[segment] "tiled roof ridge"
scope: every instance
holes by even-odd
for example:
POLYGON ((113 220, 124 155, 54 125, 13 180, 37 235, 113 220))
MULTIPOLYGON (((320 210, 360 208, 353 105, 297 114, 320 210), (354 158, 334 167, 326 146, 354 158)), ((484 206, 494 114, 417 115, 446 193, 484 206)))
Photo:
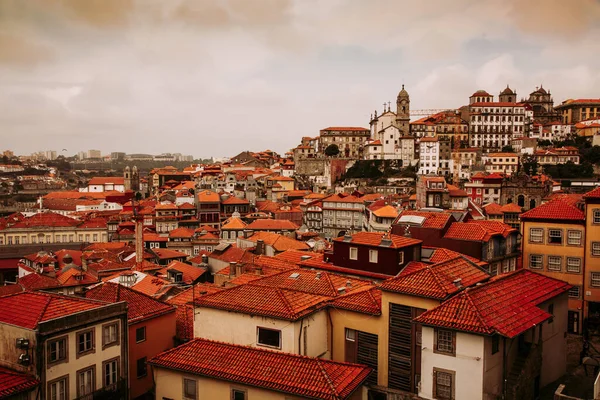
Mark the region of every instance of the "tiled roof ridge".
POLYGON ((322 359, 317 358, 316 364, 317 364, 321 372, 321 374, 327 384, 330 388, 336 398, 340 397, 340 396, 335 386, 331 380, 327 372, 323 366, 321 360, 322 359))
POLYGON ((50 305, 51 299, 48 295, 46 298, 45 306, 44 304, 42 311, 38 314, 38 317, 35 322, 35 326, 38 326, 46 312, 49 305, 50 305))
POLYGON ((461 295, 466 298, 479 321, 485 328, 487 330, 492 332, 496 330, 495 329, 489 326, 485 321, 478 308, 474 303, 470 295, 470 293, 472 290, 477 288, 477 285, 476 287, 472 289, 470 288, 466 288, 461 295))
POLYGON ((288 315, 295 317, 296 313, 293 309, 293 308, 289 302, 289 301, 283 292, 281 288, 275 288, 277 295, 282 301, 282 303, 286 308, 288 315))

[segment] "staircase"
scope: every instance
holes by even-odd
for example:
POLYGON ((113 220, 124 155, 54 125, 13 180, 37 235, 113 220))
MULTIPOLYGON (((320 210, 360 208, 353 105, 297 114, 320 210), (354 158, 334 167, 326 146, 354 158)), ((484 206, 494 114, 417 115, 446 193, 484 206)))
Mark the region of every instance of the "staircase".
POLYGON ((505 386, 506 392, 506 400, 533 400, 534 396, 535 379, 540 374, 542 358, 541 353, 541 345, 534 345, 527 350, 523 349, 517 356, 514 361, 506 378, 505 386))
POLYGON ((527 360, 527 354, 519 353, 512 366, 506 380, 507 390, 510 394, 514 388, 516 388, 519 383, 519 379, 522 374, 526 364, 527 360))

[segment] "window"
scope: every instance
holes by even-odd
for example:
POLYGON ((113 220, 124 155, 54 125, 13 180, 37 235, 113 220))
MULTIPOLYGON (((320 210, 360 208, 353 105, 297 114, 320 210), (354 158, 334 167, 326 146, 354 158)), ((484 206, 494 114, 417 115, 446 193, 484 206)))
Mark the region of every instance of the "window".
POLYGON ((441 370, 434 368, 433 395, 434 399, 446 400, 450 400, 454 399, 454 373, 450 371, 441 370))
POLYGON ((141 378, 146 376, 147 374, 147 366, 146 362, 147 358, 143 356, 143 358, 138 359, 136 363, 137 378, 141 378))
POLYGON ((115 359, 110 360, 103 363, 103 386, 105 387, 117 384, 118 375, 119 359, 115 357, 115 359))
POLYGON ((568 294, 569 298, 573 298, 578 299, 580 296, 580 286, 574 286, 570 289, 568 294))
POLYGON ((598 224, 600 224, 600 209, 594 209, 593 212, 593 223, 598 224))
POLYGON ((591 247, 591 255, 594 256, 600 256, 600 242, 592 242, 591 247))
POLYGON ((441 353, 455 356, 455 333, 452 331, 440 329, 436 329, 434 336, 434 353, 441 353))
POLYGON ((594 287, 600 287, 600 273, 596 272, 592 272, 591 275, 591 286, 594 287))
POLYGON ((357 363, 369 366, 374 370, 367 380, 367 384, 377 385, 378 354, 378 335, 346 328, 345 333, 346 338, 345 345, 345 362, 357 363))
POLYGON ((56 379, 48 383, 48 400, 69 400, 68 385, 68 375, 56 379))
POLYGON ((578 246, 581 245, 582 233, 581 231, 575 230, 569 230, 568 233, 568 237, 567 244, 570 245, 574 245, 578 246))
POLYGON ((118 340, 118 323, 112 323, 103 326, 103 335, 102 344, 103 348, 106 347, 117 344, 118 340))
POLYGON ((561 271, 562 263, 562 257, 558 256, 548 256, 548 270, 551 271, 561 271))
POLYGON ((184 399, 197 399, 197 384, 196 380, 192 379, 184 378, 183 381, 183 395, 184 399))
POLYGON ((492 354, 496 354, 499 350, 499 335, 496 334, 492 336, 492 354))
POLYGON ((48 364, 55 363, 62 361, 67 361, 67 339, 68 338, 65 337, 54 340, 48 342, 48 347, 47 351, 48 355, 48 364))
POLYGON ((91 367, 77 372, 77 396, 80 397, 92 394, 95 390, 95 366, 91 367))
POLYGON ((398 256, 399 258, 399 263, 397 264, 402 265, 404 262, 404 252, 399 252, 398 256))
POLYGON ((247 391, 246 390, 238 389, 231 389, 231 400, 246 400, 247 391))
POLYGON ((369 250, 369 262, 372 263, 377 263, 378 261, 378 251, 376 250, 369 250))
POLYGON ((84 353, 91 352, 94 348, 94 329, 81 332, 77 333, 77 350, 79 356, 84 353))
POLYGON ((276 348, 281 348, 281 331, 267 328, 257 327, 257 344, 259 345, 276 348))
POLYGON ((146 327, 141 327, 136 329, 136 343, 142 342, 146 340, 146 327))
POLYGON ((542 269, 543 261, 542 255, 535 255, 531 254, 529 258, 529 268, 532 269, 542 269))
POLYGON ((551 244, 562 244, 562 230, 558 229, 549 229, 548 232, 548 243, 551 244))
POLYGON ((351 247, 349 250, 349 256, 350 260, 357 260, 358 256, 358 249, 354 247, 351 247))
POLYGON ((581 273, 581 259, 579 258, 567 257, 567 272, 574 273, 581 273))
POLYGON ((542 243, 543 241, 543 229, 541 228, 530 228, 530 234, 529 241, 532 243, 542 243))

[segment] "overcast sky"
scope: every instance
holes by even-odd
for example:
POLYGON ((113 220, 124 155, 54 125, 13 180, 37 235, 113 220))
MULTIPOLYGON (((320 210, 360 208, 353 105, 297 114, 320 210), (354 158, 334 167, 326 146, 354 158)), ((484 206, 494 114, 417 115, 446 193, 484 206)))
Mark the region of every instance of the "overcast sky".
POLYGON ((425 1, 371 0, 0 0, 0 149, 12 149, 20 155, 51 148, 70 155, 88 149, 145 153, 179 152, 200 157, 234 155, 239 151, 272 149, 283 153, 297 144, 302 136, 316 136, 321 128, 338 125, 368 126, 369 115, 376 109, 381 112, 383 102, 394 102, 403 82, 411 95, 411 108, 453 108, 466 104, 471 93, 482 88, 495 95, 508 84, 524 97, 541 84, 552 92, 556 105, 567 98, 600 97, 600 1, 592 0, 429 0, 425 1))

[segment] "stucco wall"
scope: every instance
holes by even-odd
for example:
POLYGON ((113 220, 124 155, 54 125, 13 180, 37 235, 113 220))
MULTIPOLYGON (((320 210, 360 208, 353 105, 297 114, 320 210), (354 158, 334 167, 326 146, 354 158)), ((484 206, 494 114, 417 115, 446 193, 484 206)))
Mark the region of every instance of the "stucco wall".
POLYGON ((474 399, 481 399, 483 392, 483 372, 484 340, 482 336, 473 335, 460 332, 456 332, 456 357, 434 353, 434 329, 430 327, 423 327, 422 336, 422 366, 421 385, 418 396, 428 399, 432 399, 433 381, 433 367, 455 372, 455 398, 467 400, 474 399))
MULTIPOLYGON (((257 327, 281 330, 281 346, 280 351, 297 354, 303 354, 302 344, 305 339, 299 338, 301 322, 300 320, 294 322, 221 310, 201 307, 195 309, 194 337, 221 341, 234 344, 261 347, 257 345, 257 327)), ((303 327, 308 326, 307 332, 308 336, 308 356, 315 357, 324 355, 328 359, 328 324, 326 311, 322 310, 304 318, 302 323, 303 327)))
POLYGON ((11 325, 5 324, 0 324, 0 365, 19 371, 24 372, 35 373, 34 364, 39 363, 40 360, 35 359, 35 351, 30 350, 36 348, 36 336, 34 331, 11 325), (16 347, 16 338, 25 338, 30 340, 30 349, 29 351, 18 349, 16 347), (28 353, 31 357, 32 364, 28 367, 23 366, 18 363, 19 354, 28 353))

